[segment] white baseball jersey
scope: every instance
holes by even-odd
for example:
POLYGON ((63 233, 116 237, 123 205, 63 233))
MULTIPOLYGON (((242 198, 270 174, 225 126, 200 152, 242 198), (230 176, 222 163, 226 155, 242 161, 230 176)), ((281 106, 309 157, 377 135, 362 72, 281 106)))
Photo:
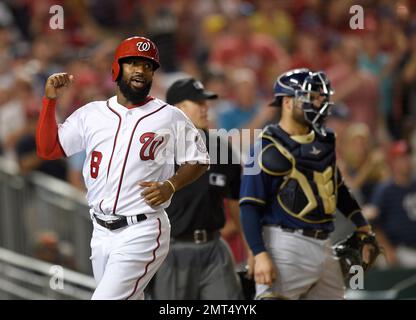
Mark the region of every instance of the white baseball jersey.
POLYGON ((115 96, 106 101, 97 101, 89 103, 75 111, 64 123, 58 126, 59 140, 63 149, 67 156, 86 150, 86 159, 83 169, 83 174, 88 192, 87 197, 92 213, 111 219, 113 215, 133 216, 138 214, 156 212, 170 205, 170 200, 157 207, 150 207, 141 195, 143 188, 137 184, 141 181, 163 181, 173 176, 175 160, 178 165, 188 162, 209 163, 209 157, 204 143, 198 131, 186 115, 177 108, 155 98, 148 99, 145 104, 129 109, 119 104, 115 96))

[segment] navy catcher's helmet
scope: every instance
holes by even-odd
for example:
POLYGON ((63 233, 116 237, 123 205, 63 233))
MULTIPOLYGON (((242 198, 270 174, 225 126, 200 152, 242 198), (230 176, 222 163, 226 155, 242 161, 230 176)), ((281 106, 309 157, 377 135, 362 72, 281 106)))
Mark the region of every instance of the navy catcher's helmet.
POLYGON ((329 113, 329 110, 332 105, 330 97, 333 93, 328 79, 326 75, 323 71, 313 72, 305 68, 291 70, 279 76, 276 81, 274 86, 275 100, 269 105, 280 107, 282 104, 282 98, 285 96, 292 97, 301 102, 302 109, 306 120, 317 134, 326 135, 326 131, 322 124, 329 113), (319 105, 314 104, 314 100, 319 96, 323 98, 319 105))
POLYGON ((296 95, 296 91, 302 89, 302 85, 307 77, 310 75, 311 71, 305 68, 297 69, 291 70, 279 76, 276 81, 274 85, 274 94, 275 100, 269 104, 272 106, 280 107, 282 104, 282 99, 284 96, 295 97, 296 95))

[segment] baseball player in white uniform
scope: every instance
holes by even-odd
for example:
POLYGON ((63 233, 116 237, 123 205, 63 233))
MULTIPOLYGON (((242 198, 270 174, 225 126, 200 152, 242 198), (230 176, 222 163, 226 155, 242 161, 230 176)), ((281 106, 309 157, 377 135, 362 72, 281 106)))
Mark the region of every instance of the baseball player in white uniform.
POLYGON ((157 47, 148 38, 132 37, 123 41, 116 50, 112 70, 113 80, 117 82, 116 95, 105 101, 94 101, 78 109, 61 124, 56 125, 55 108, 58 91, 72 82, 74 77, 66 73, 54 74, 48 78, 36 135, 37 149, 39 157, 51 160, 86 150, 86 159, 83 169, 90 212, 94 227, 91 243, 93 273, 98 285, 91 299, 144 299, 143 291, 165 258, 169 250, 170 224, 164 209, 169 205, 173 193, 195 180, 205 172, 209 164, 209 157, 203 140, 192 123, 179 109, 149 95, 154 72, 160 65, 157 47), (181 166, 174 172, 174 162, 181 166))

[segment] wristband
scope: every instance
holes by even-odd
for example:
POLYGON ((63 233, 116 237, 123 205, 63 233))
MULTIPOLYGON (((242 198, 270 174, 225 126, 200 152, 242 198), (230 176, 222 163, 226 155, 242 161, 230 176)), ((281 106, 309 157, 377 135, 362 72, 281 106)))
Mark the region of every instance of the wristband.
POLYGON ((168 182, 172 188, 174 193, 176 192, 176 189, 173 183, 168 179, 169 180, 164 181, 167 182, 168 182))

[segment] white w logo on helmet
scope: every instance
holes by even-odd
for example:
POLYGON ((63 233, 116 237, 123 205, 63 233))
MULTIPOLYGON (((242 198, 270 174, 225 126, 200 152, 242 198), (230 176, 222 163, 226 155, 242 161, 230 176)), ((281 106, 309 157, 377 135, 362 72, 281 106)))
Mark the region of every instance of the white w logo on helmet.
POLYGON ((137 43, 137 47, 139 51, 148 51, 150 48, 150 43, 148 42, 141 42, 143 41, 137 43))

